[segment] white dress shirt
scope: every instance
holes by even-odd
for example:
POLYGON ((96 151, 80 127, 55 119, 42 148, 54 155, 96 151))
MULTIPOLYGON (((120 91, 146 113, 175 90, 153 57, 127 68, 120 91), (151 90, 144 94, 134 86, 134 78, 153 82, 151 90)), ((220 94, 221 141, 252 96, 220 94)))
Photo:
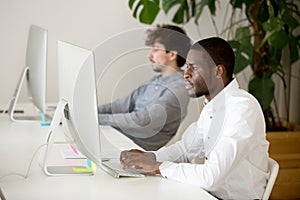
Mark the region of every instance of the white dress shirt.
POLYGON ((173 145, 162 148, 155 153, 158 161, 163 162, 160 167, 160 172, 164 177, 186 183, 196 185, 208 191, 215 196, 222 199, 261 199, 267 182, 268 175, 268 151, 269 143, 266 139, 264 117, 259 104, 255 98, 247 92, 239 88, 238 82, 234 79, 216 96, 209 102, 204 107, 197 122, 193 123, 184 133, 182 139, 173 145), (204 164, 193 164, 188 162, 198 157, 201 152, 205 152, 205 160, 204 164))

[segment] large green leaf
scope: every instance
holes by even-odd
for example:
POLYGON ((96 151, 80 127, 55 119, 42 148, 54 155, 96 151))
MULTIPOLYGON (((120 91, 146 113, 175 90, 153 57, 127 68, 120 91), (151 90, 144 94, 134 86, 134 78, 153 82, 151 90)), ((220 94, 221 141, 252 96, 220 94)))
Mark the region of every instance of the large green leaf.
POLYGON ((236 74, 242 71, 248 66, 252 63, 242 54, 238 51, 236 53, 235 63, 234 74, 236 74))
POLYGON ((283 21, 292 29, 297 29, 295 28, 299 27, 299 21, 294 17, 299 17, 299 13, 296 12, 296 13, 291 10, 289 10, 285 12, 284 13, 282 17, 283 21))
POLYGON ((243 0, 230 0, 230 4, 231 4, 233 8, 237 8, 241 9, 244 7, 242 7, 244 3, 247 3, 247 1, 243 0))
POLYGON ((237 28, 236 32, 235 33, 235 40, 239 41, 240 43, 249 42, 251 41, 251 35, 250 30, 248 26, 244 27, 241 27, 237 28))
POLYGON ((274 83, 271 78, 264 78, 254 77, 250 82, 248 86, 249 92, 255 96, 253 97, 256 97, 260 104, 263 110, 265 110, 270 107, 271 103, 274 98, 274 83))
POLYGON ((159 4, 159 0, 129 0, 129 7, 132 11, 133 9, 133 17, 135 18, 140 17, 138 18, 141 23, 150 24, 154 23, 153 22, 160 10, 159 4))
POLYGON ((167 14, 174 6, 178 7, 173 17, 172 21, 177 24, 181 24, 187 22, 188 22, 191 17, 189 11, 188 1, 186 0, 162 0, 162 7, 165 13, 167 14))
POLYGON ((236 30, 235 36, 235 40, 228 41, 235 53, 235 66, 234 73, 236 74, 240 72, 246 68, 248 66, 252 64, 253 49, 253 45, 251 43, 251 38, 250 31, 248 27, 241 27, 236 30))
POLYGON ((270 35, 270 42, 275 49, 279 49, 281 50, 287 45, 289 41, 289 36, 284 32, 286 31, 280 30, 279 31, 275 31, 274 33, 270 35))
POLYGON ((268 20, 270 16, 269 10, 270 8, 269 9, 268 5, 266 1, 263 1, 259 11, 258 18, 261 22, 264 22, 268 20))
POLYGON ((216 7, 215 2, 217 0, 208 0, 208 7, 210 11, 211 14, 214 15, 215 15, 216 11, 216 7))
POLYGON ((233 49, 235 54, 235 63, 234 74, 236 74, 244 70, 245 68, 251 64, 251 60, 249 59, 245 53, 243 53, 243 44, 235 40, 230 40, 232 41, 228 41, 228 42, 233 49))
POLYGON ((195 12, 195 22, 198 26, 198 21, 202 13, 205 6, 208 6, 209 10, 211 15, 215 15, 216 8, 215 3, 216 0, 201 0, 200 2, 196 3, 195 10, 196 14, 195 12))
POLYGON ((228 42, 233 49, 235 49, 239 48, 240 44, 238 41, 234 40, 229 40, 228 42))

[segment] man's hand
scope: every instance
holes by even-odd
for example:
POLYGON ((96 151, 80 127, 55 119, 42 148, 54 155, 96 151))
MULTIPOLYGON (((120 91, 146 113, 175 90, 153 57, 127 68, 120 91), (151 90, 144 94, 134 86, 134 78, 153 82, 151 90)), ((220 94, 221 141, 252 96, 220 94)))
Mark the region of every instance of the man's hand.
POLYGON ((143 169, 148 172, 152 174, 160 174, 159 167, 161 163, 160 163, 156 161, 156 157, 154 153, 146 152, 141 151, 136 149, 131 149, 133 150, 126 151, 122 151, 120 156, 120 160, 123 165, 124 168, 127 169, 132 168, 143 169))

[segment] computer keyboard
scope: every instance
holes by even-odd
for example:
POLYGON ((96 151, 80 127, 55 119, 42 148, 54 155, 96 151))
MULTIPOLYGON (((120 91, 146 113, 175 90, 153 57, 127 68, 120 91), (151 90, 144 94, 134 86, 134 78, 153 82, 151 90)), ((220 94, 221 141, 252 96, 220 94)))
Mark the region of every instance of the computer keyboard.
POLYGON ((101 162, 101 165, 102 169, 112 176, 116 178, 127 177, 136 177, 141 178, 145 177, 145 175, 146 171, 139 169, 131 168, 133 169, 123 169, 123 168, 119 160, 117 159, 112 159, 110 160, 101 162))

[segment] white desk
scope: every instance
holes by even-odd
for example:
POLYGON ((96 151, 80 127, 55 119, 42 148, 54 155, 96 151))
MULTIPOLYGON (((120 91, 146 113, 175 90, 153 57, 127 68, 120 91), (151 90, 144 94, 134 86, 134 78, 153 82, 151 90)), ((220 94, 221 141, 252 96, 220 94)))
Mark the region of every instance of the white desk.
MULTIPOLYGON (((148 176, 145 178, 127 178, 115 179, 103 171, 99 167, 95 176, 81 176, 75 175, 71 176, 53 177, 46 176, 38 163, 41 161, 42 153, 35 158, 27 180, 18 176, 9 176, 0 180, 0 186, 5 196, 8 200, 22 200, 27 199, 34 200, 61 199, 65 200, 70 199, 74 200, 91 199, 128 199, 132 200, 137 199, 165 200, 172 199, 191 199, 193 200, 198 199, 205 200, 216 199, 203 190, 197 187, 165 179, 159 176, 148 176)), ((0 172, 0 177, 10 172, 25 174, 29 163, 34 153, 38 147, 45 143, 47 127, 41 127, 39 123, 13 123, 8 119, 8 115, 0 115, 0 157, 1 161, 0 172)), ((130 142, 122 142, 125 137, 117 132, 113 136, 113 140, 122 143, 123 147, 129 144, 135 145, 130 142)), ((63 158, 57 158, 58 161, 63 158)), ((69 160, 65 162, 73 162, 69 160)))

